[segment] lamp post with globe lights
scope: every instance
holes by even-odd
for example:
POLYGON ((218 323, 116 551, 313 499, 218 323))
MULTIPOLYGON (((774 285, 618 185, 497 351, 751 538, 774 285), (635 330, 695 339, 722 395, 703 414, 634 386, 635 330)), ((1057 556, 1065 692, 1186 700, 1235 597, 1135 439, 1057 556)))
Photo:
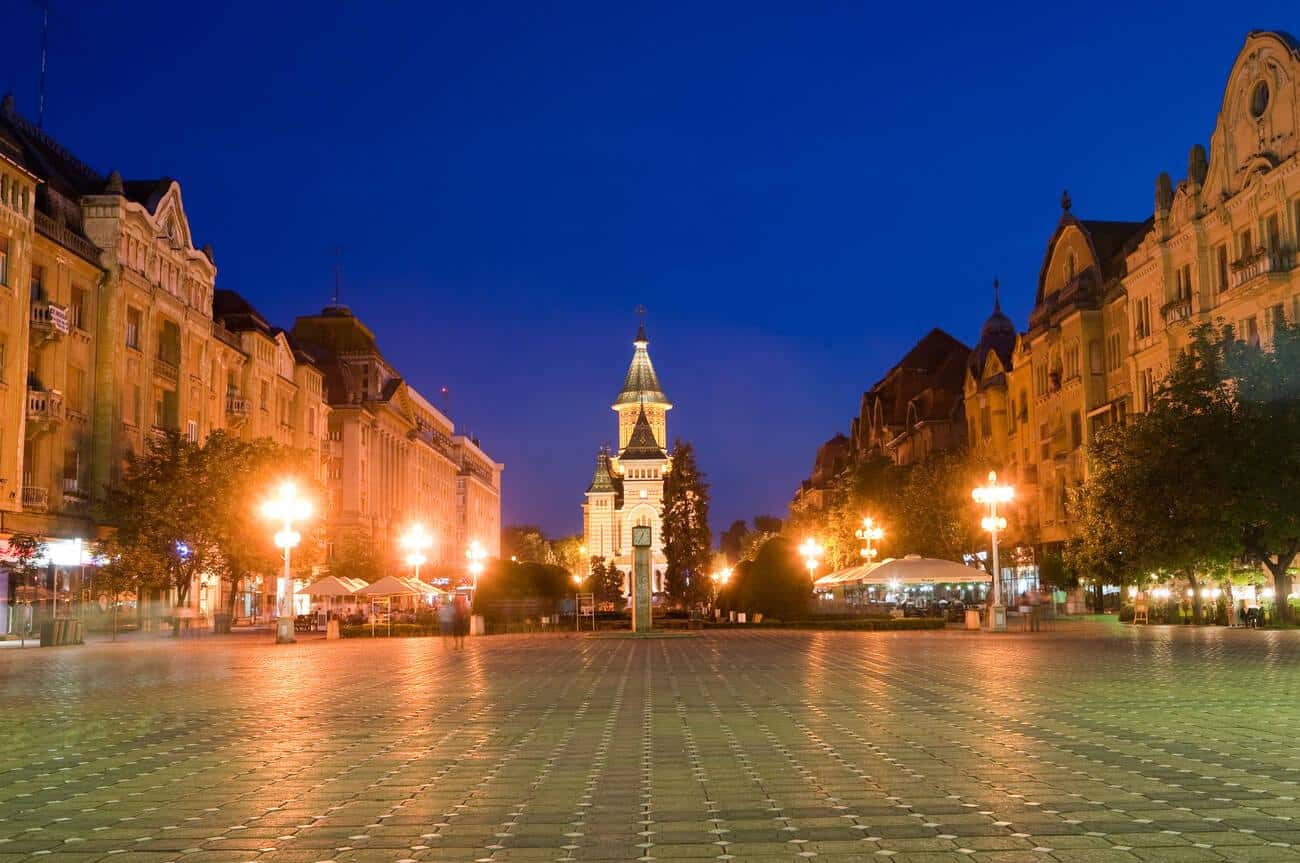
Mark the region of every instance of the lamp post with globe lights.
POLYGON ((799 550, 805 565, 809 572, 810 579, 815 578, 815 572, 820 564, 820 560, 824 552, 824 548, 818 543, 813 538, 809 537, 800 545, 799 550))
POLYGON ((428 561, 425 552, 433 546, 433 539, 422 524, 417 523, 411 525, 400 539, 401 546, 408 551, 404 562, 413 567, 414 577, 418 582, 420 567, 428 561))
POLYGON ((997 513, 998 504, 1009 503, 1014 497, 1014 488, 1007 485, 998 485, 996 471, 989 471, 987 484, 973 489, 972 496, 975 502, 988 507, 987 515, 981 521, 982 528, 990 533, 992 550, 993 602, 989 624, 989 630, 1000 632, 1006 630, 1006 609, 1002 602, 998 536, 999 532, 1007 528, 1007 519, 997 513))
POLYGON ((281 644, 295 643, 294 626, 294 584, 291 569, 291 551, 301 542, 301 534, 294 529, 294 523, 304 521, 312 515, 312 509, 310 501, 300 496, 296 484, 291 481, 284 481, 279 486, 275 496, 265 501, 262 506, 262 513, 269 520, 280 523, 281 528, 274 536, 276 546, 283 550, 283 572, 277 588, 277 608, 276 643, 281 644))
POLYGON ((477 540, 472 540, 466 549, 467 569, 472 578, 471 603, 473 597, 476 593, 478 579, 485 567, 483 562, 486 557, 486 551, 477 540))
POLYGON ((882 527, 875 523, 874 518, 864 517, 862 527, 856 531, 855 535, 858 539, 863 541, 864 545, 859 553, 869 565, 878 554, 874 544, 884 538, 884 531, 882 527))

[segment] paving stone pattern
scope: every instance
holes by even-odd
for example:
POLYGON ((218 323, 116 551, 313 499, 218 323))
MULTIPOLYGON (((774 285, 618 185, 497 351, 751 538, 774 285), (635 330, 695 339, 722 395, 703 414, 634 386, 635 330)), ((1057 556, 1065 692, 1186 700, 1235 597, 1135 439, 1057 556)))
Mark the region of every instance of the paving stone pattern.
POLYGON ((210 863, 348 861, 957 861, 1239 861, 1300 859, 1300 634, 1094 625, 1044 634, 727 632, 675 638, 507 637, 473 640, 459 653, 434 640, 311 642, 280 648, 250 636, 177 643, 164 640, 0 653, 0 863, 23 860, 210 863))

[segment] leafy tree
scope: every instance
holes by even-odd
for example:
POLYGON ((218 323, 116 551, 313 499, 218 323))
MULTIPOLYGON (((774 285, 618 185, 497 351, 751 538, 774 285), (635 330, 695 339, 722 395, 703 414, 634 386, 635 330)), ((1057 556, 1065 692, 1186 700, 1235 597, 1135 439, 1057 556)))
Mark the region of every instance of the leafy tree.
POLYGON ((584 576, 588 574, 583 568, 590 563, 584 555, 582 537, 578 535, 564 537, 551 543, 551 547, 556 565, 560 566, 568 571, 584 576))
MULTIPOLYGON (((341 532, 335 539, 329 565, 330 574, 343 578, 359 579, 372 584, 382 577, 383 568, 369 530, 364 527, 355 527, 341 532)), ((421 578, 425 577, 422 571, 421 578)))
POLYGON ((1132 417, 1129 423, 1100 431, 1089 450, 1092 470, 1077 505, 1083 530, 1076 560, 1128 579, 1163 570, 1178 573, 1190 581, 1199 616, 1201 574, 1222 572, 1234 558, 1243 557, 1263 565, 1273 577, 1283 620, 1288 619, 1291 578, 1287 571, 1300 551, 1300 510, 1292 490, 1300 486, 1300 380, 1300 332, 1279 322, 1271 351, 1235 339, 1230 328, 1200 327, 1154 396, 1147 412, 1132 417))
MULTIPOLYGON (((279 573, 279 550, 273 546, 274 529, 262 519, 258 504, 280 478, 309 476, 307 456, 265 440, 246 441, 219 431, 198 446, 173 433, 151 442, 146 454, 130 458, 123 479, 109 490, 97 514, 114 529, 101 550, 108 559, 109 576, 120 590, 174 592, 178 605, 188 604, 190 589, 199 573, 217 573, 229 584, 228 596, 232 607, 241 580, 252 572, 279 573)), ((305 538, 292 557, 300 573, 306 573, 319 555, 319 518, 314 528, 301 529, 305 538)), ((319 498, 319 491, 308 481, 297 478, 305 494, 319 498)))
POLYGON ((728 561, 733 564, 741 561, 746 539, 751 533, 745 520, 735 520, 727 530, 722 533, 720 540, 721 551, 728 561))
POLYGON ((628 579, 628 574, 623 572, 616 565, 610 565, 607 570, 606 577, 606 591, 617 608, 622 604, 626 603, 626 596, 623 592, 623 586, 628 579))
POLYGON ((130 457, 123 481, 109 489, 101 508, 104 518, 116 528, 102 549, 109 558, 131 568, 137 590, 174 591, 178 604, 185 604, 196 575, 218 566, 215 524, 210 510, 204 508, 211 479, 206 473, 198 446, 174 433, 151 440, 146 454, 130 457))
POLYGON ((766 542, 753 560, 743 561, 735 567, 730 582, 719 594, 718 603, 723 608, 750 613, 756 612, 779 619, 798 619, 806 614, 812 595, 812 583, 798 555, 796 543, 782 535, 766 542))
POLYGON ((261 515, 259 503, 282 481, 293 478, 301 493, 314 501, 314 517, 304 524, 294 526, 303 536, 291 557, 296 577, 309 577, 314 566, 323 560, 324 546, 323 489, 308 479, 313 473, 310 453, 289 449, 266 438, 246 440, 220 430, 207 437, 200 451, 200 457, 208 482, 202 491, 205 498, 203 506, 210 515, 218 557, 214 569, 226 583, 228 611, 232 616, 242 583, 253 574, 280 574, 282 551, 274 545, 274 527, 261 515))
POLYGON ((623 574, 615 567, 611 565, 607 566, 600 557, 592 557, 590 563, 590 575, 588 581, 589 588, 598 603, 621 606, 624 600, 622 589, 623 583, 623 574))
POLYGON ((769 515, 755 515, 752 520, 754 531, 759 533, 778 534, 782 531, 783 519, 769 515))
POLYGON ((1288 598, 1292 590, 1291 568, 1300 554, 1300 503, 1295 494, 1300 485, 1300 369, 1300 326, 1277 319, 1269 351, 1234 338, 1229 330, 1222 342, 1241 432, 1235 442, 1242 444, 1233 463, 1235 518, 1241 529, 1244 555, 1248 560, 1262 564, 1273 578, 1280 620, 1285 623, 1295 622, 1288 598))
POLYGON ((29 600, 36 592, 36 583, 45 568, 38 561, 47 555, 47 544, 43 538, 32 534, 18 532, 11 535, 8 544, 12 562, 9 567, 11 572, 15 577, 15 596, 21 601, 25 598, 29 600))
POLYGON ((688 604, 703 600, 708 589, 707 581, 712 555, 712 538, 708 523, 709 487, 698 466, 692 443, 675 440, 672 465, 665 482, 662 522, 662 541, 667 564, 665 575, 665 587, 669 597, 679 604, 688 604))
POLYGON ((519 562, 531 562, 545 564, 552 564, 556 562, 551 546, 539 527, 535 525, 509 525, 502 529, 501 547, 503 559, 515 559, 519 562))
POLYGON ((497 620, 509 619, 518 615, 550 614, 559 600, 573 597, 573 586, 570 573, 558 566, 529 562, 515 562, 508 560, 496 560, 488 563, 486 571, 480 578, 474 601, 475 612, 484 614, 487 618, 497 620))
POLYGON ((961 450, 938 453, 908 469, 892 506, 893 538, 885 537, 896 556, 914 554, 959 562, 964 554, 983 547, 987 540, 979 526, 981 511, 972 503, 971 490, 986 477, 987 466, 981 459, 961 450))

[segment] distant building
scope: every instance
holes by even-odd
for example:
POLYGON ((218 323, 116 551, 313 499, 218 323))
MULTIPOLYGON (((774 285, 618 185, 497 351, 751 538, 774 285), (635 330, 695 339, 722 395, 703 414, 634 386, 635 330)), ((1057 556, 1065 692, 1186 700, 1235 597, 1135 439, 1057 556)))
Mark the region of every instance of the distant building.
POLYGON ((649 357, 645 327, 640 325, 634 343, 634 353, 622 386, 612 406, 618 417, 618 449, 614 454, 603 448, 598 454, 592 480, 586 492, 583 507, 584 541, 589 555, 599 557, 617 566, 626 576, 624 592, 628 593, 633 557, 631 534, 632 526, 650 526, 652 539, 651 558, 653 591, 661 592, 667 561, 663 552, 662 515, 665 479, 671 463, 666 447, 666 414, 673 407, 664 392, 649 357))
POLYGON ((838 434, 819 447, 811 476, 801 484, 792 504, 792 510, 820 510, 830 503, 828 493, 837 477, 852 465, 874 458, 886 458, 904 466, 963 444, 962 384, 971 348, 937 327, 915 344, 876 384, 862 394, 857 415, 850 420, 850 435, 838 434))
POLYGON ((327 400, 330 406, 326 457, 329 498, 327 532, 333 545, 349 531, 368 538, 381 558, 400 561, 400 536, 411 524, 420 523, 434 536, 434 546, 427 555, 433 564, 462 564, 466 545, 477 540, 492 557, 500 554, 500 479, 503 466, 486 455, 474 440, 455 433, 453 422, 414 389, 382 355, 373 332, 345 306, 335 304, 296 320, 290 338, 324 371, 327 400))

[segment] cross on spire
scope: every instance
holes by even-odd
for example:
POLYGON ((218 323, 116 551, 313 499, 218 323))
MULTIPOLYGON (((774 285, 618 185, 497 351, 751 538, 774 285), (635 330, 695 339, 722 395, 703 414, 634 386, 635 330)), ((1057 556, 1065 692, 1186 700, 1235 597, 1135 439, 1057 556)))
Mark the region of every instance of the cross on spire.
POLYGON ((638 327, 637 334, 635 342, 649 342, 645 330, 645 323, 646 309, 644 305, 638 304, 635 309, 638 319, 638 327))

